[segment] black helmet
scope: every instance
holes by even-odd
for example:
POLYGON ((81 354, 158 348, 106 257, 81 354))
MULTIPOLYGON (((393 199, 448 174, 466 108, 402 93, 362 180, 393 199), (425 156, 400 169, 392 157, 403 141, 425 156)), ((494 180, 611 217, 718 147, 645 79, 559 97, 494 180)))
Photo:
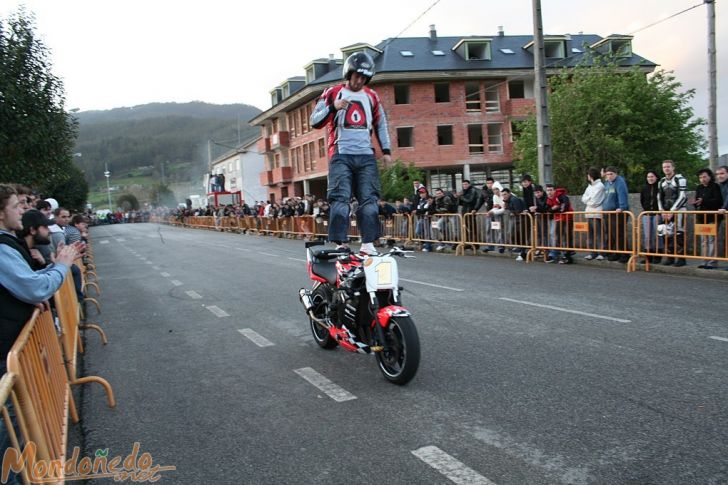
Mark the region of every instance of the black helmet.
POLYGON ((374 62, 370 55, 364 52, 358 52, 349 56, 344 63, 343 68, 343 76, 348 81, 351 77, 352 73, 356 72, 362 75, 366 78, 365 84, 369 82, 374 75, 374 62))

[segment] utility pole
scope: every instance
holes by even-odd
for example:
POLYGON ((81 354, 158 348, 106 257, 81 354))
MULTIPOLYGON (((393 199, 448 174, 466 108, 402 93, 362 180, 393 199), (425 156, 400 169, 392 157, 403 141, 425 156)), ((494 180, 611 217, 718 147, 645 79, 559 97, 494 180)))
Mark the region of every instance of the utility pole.
POLYGON ((533 50, 535 81, 535 98, 537 121, 537 129, 539 180, 540 185, 552 183, 552 157, 551 136, 548 112, 547 85, 546 80, 543 30, 540 0, 532 0, 533 12, 534 36, 533 50))
POLYGON ((709 154, 709 165, 714 172, 718 166, 718 156, 717 115, 717 78, 716 55, 715 24, 715 0, 703 0, 707 6, 708 16, 708 42, 709 86, 708 128, 709 154))

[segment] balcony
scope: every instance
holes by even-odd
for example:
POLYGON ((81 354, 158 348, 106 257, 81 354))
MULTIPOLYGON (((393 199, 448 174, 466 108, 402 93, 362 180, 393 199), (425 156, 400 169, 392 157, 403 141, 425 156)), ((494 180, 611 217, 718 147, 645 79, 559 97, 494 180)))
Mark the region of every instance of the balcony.
POLYGON ((506 105, 506 114, 512 116, 523 117, 528 116, 535 113, 535 100, 532 98, 517 98, 507 100, 506 105))
POLYGON ((264 137, 260 139, 257 142, 256 146, 258 150, 258 152, 263 153, 271 151, 270 138, 268 137, 264 137))
POLYGON ((288 131, 282 131, 272 134, 270 140, 270 149, 273 149, 287 147, 290 145, 290 137, 288 131))
POLYGON ((271 184, 286 183, 292 181, 292 167, 284 166, 286 167, 279 167, 272 170, 272 174, 271 178, 272 180, 271 184))
POLYGON ((270 171, 264 171, 260 173, 260 182, 261 186, 269 186, 273 184, 272 179, 272 174, 273 172, 269 170, 270 171))

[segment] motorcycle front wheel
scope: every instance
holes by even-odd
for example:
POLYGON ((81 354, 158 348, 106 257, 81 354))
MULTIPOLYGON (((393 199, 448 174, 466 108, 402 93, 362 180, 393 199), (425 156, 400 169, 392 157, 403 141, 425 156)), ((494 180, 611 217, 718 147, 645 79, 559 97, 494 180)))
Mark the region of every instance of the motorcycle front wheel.
POLYGON ((418 334, 413 321, 409 316, 404 317, 393 317, 386 328, 382 329, 385 337, 384 350, 376 353, 376 359, 380 370, 388 381, 399 385, 403 385, 409 382, 415 375, 418 369, 420 358, 420 346, 418 334))
MULTIPOLYGON (((330 286, 327 284, 320 284, 312 291, 311 298, 313 305, 313 313, 316 318, 320 320, 326 320, 328 307, 329 307, 332 293, 330 286)), ((315 341, 321 347, 325 349, 333 349, 338 345, 335 339, 332 338, 328 330, 309 318, 311 330, 315 341)))

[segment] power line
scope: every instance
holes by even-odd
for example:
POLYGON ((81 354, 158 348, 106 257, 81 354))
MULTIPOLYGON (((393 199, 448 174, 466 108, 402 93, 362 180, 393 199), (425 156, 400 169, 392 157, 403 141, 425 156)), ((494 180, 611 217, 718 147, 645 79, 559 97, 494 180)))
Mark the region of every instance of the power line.
POLYGON ((382 50, 393 41, 398 38, 418 21, 434 7, 442 0, 436 0, 416 18, 394 37, 387 40, 382 47, 382 50))
POLYGON ((680 15, 703 5, 705 3, 699 3, 667 17, 663 19, 654 22, 646 26, 629 33, 628 35, 634 35, 634 34, 642 31, 657 25, 680 15))

